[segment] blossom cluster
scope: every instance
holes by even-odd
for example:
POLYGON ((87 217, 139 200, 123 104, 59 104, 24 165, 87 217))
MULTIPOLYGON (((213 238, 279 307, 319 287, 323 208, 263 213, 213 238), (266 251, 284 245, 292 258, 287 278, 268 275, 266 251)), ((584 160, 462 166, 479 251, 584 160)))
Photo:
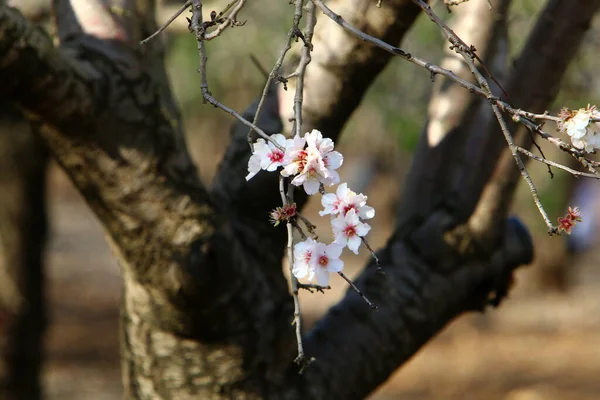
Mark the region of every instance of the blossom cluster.
MULTIPOLYGON (((329 215, 334 239, 332 243, 326 244, 309 238, 294 245, 294 258, 292 268, 293 275, 298 279, 317 280, 318 285, 327 286, 330 272, 341 272, 344 264, 340 257, 345 247, 357 255, 361 243, 371 228, 364 220, 374 218, 375 210, 366 204, 367 196, 351 191, 345 183, 341 183, 334 193, 323 194, 321 202, 324 209, 318 213, 322 216, 329 215)), ((316 194, 322 185, 331 186, 339 183, 340 177, 336 170, 343 164, 343 156, 335 150, 333 141, 322 136, 321 132, 314 130, 301 137, 297 135, 291 140, 280 134, 271 135, 272 142, 259 139, 253 145, 253 153, 249 160, 246 181, 255 176, 260 170, 275 171, 281 166, 281 176, 291 178, 291 185, 302 186, 308 195, 316 194)), ((271 212, 271 219, 276 224, 295 215, 295 205, 292 205, 293 211, 280 207, 271 212)))
POLYGON ((600 113, 595 106, 588 106, 575 111, 564 107, 559 114, 560 120, 558 124, 559 130, 566 133, 571 137, 571 141, 574 147, 592 153, 595 149, 600 148, 600 122, 593 121, 600 118, 600 113))
POLYGON ((270 141, 268 142, 260 138, 253 145, 253 153, 249 161, 246 181, 255 176, 261 170, 274 171, 283 166, 281 174, 286 177, 293 177, 291 184, 303 187, 307 194, 311 195, 317 193, 321 184, 331 186, 339 183, 339 174, 335 171, 343 164, 343 156, 338 152, 334 150, 334 142, 328 138, 324 138, 319 130, 314 130, 301 138, 298 134, 292 139, 287 139, 281 134, 272 135, 271 138, 277 145, 270 141))
POLYGON ((558 220, 559 223, 558 228, 559 232, 563 231, 568 234, 570 234, 572 229, 577 223, 582 221, 581 214, 579 207, 573 207, 575 208, 568 207, 568 214, 564 217, 559 217, 558 220))
POLYGON ((330 272, 341 272, 344 264, 339 258, 345 246, 357 255, 361 243, 371 228, 367 223, 362 222, 362 219, 374 218, 375 212, 373 208, 366 205, 367 197, 362 194, 358 194, 349 189, 346 183, 342 183, 338 187, 335 194, 331 193, 323 195, 321 202, 324 209, 318 213, 322 216, 329 215, 334 236, 334 242, 328 245, 309 238, 295 245, 294 250, 295 255, 292 272, 297 279, 307 278, 310 282, 316 277, 318 284, 325 287, 328 283, 328 276, 330 272))

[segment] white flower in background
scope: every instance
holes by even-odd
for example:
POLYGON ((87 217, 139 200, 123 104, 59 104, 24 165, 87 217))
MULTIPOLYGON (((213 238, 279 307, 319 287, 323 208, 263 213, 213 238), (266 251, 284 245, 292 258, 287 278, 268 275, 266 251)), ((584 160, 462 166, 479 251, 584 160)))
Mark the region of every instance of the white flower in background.
MULTIPOLYGON (((269 171, 274 171, 283 164, 285 156, 285 152, 275 146, 272 142, 268 142, 261 138, 259 138, 253 145, 253 153, 248 164, 248 174, 245 179, 248 180, 255 176, 261 169, 269 171)), ((270 137, 273 140, 283 148, 286 149, 286 138, 281 134, 275 134, 270 137)))
POLYGON ((338 186, 335 194, 330 193, 323 195, 321 200, 324 210, 318 213, 322 216, 329 214, 333 216, 340 214, 345 215, 352 208, 361 219, 369 219, 374 217, 376 211, 371 207, 366 205, 367 196, 355 193, 347 187, 347 183, 343 183, 338 186))
POLYGON ((332 226, 335 237, 334 243, 336 243, 347 247, 356 254, 358 254, 358 249, 361 242, 361 237, 364 237, 368 233, 371 228, 368 224, 360 222, 360 220, 354 209, 350 209, 344 216, 340 215, 331 221, 332 226))
POLYGON ((564 108, 560 111, 559 116, 561 119, 558 123, 558 129, 564 132, 571 137, 571 141, 574 147, 581 149, 587 152, 591 152, 600 147, 600 123, 591 121, 591 119, 596 119, 600 118, 600 112, 593 106, 589 106, 575 111, 564 108))
POLYGON ((309 238, 304 241, 297 243, 294 247, 294 261, 292 271, 293 275, 299 279, 307 278, 310 283, 316 276, 317 283, 321 286, 328 286, 329 272, 339 272, 343 270, 344 263, 339 258, 343 250, 343 246, 334 243, 327 245, 309 238))
POLYGON ((296 175, 291 183, 296 186, 303 186, 307 194, 311 195, 317 193, 321 183, 328 186, 331 186, 339 182, 339 174, 334 170, 341 166, 343 162, 343 157, 339 152, 333 151, 334 145, 332 140, 327 138, 324 139, 319 131, 314 130, 301 139, 297 134, 294 139, 287 142, 286 153, 284 161, 284 168, 280 174, 287 177, 296 175))
POLYGON ((313 255, 315 272, 318 285, 323 286, 327 286, 329 281, 329 273, 331 272, 335 273, 343 271, 344 262, 339 259, 343 249, 343 246, 334 243, 327 245, 318 242, 315 246, 313 255))

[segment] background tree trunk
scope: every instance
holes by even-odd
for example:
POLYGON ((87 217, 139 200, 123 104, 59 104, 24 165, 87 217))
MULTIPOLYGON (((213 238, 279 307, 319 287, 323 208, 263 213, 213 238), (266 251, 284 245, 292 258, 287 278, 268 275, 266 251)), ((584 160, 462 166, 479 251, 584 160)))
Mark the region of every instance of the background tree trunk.
POLYGON ((43 356, 43 339, 46 323, 46 311, 44 295, 44 253, 47 225, 45 191, 47 159, 47 149, 35 132, 32 124, 26 120, 20 111, 4 101, 0 104, 0 246, 2 257, 0 261, 0 331, 3 337, 1 350, 2 378, 3 385, 0 397, 11 400, 40 399, 42 394, 40 378, 43 356))

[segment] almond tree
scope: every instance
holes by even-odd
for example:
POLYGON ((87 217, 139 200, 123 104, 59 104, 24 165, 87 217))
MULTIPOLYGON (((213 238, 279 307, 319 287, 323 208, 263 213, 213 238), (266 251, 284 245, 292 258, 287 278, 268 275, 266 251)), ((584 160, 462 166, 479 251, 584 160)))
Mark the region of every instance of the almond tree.
MULTIPOLYGON (((197 40, 199 53, 199 89, 205 101, 238 118, 213 185, 203 186, 186 147, 180 115, 171 95, 164 68, 162 44, 156 38, 139 43, 157 31, 152 0, 53 0, 53 21, 59 45, 14 9, 0 2, 0 95, 40 125, 39 135, 105 228, 107 238, 122 269, 124 284, 121 331, 123 380, 127 397, 144 399, 229 398, 364 398, 448 323, 464 313, 498 305, 508 292, 515 268, 532 260, 532 244, 526 228, 506 215, 519 175, 529 182, 535 201, 540 203, 521 156, 552 163, 529 152, 532 134, 562 148, 591 171, 573 174, 596 176, 595 165, 584 152, 543 131, 540 121, 568 121, 542 114, 558 91, 560 79, 578 47, 600 0, 549 0, 513 66, 506 67, 506 15, 510 1, 502 0, 473 3, 452 32, 423 1, 398 0, 310 1, 295 0, 290 7, 290 31, 260 99, 241 115, 210 94, 206 54, 228 27, 243 24, 237 18, 246 0, 233 1, 222 14, 203 12, 201 0, 186 1, 181 10, 191 7, 190 40, 197 40), (288 137, 317 129, 335 142, 374 78, 395 57, 417 64, 436 81, 429 114, 398 208, 396 227, 386 246, 378 250, 346 296, 307 332, 301 332, 297 295, 303 284, 293 277, 291 295, 282 272, 282 258, 291 251, 296 214, 274 229, 267 216, 274 209, 292 205, 281 174, 261 172, 246 182, 251 144, 280 132, 288 137), (453 54, 440 67, 396 47, 421 11, 427 13, 451 42, 453 54), (471 17, 481 21, 476 31, 462 30, 471 17), (458 55, 465 62, 455 67, 449 59, 458 55), (284 58, 290 45, 297 57, 284 58), (438 104, 451 101, 450 113, 438 104), (364 302, 365 298, 377 306, 377 311, 364 302)), ((23 137, 23 129, 14 129, 3 142, 17 143, 23 137)), ((307 196, 298 189, 293 199, 297 211, 305 204, 307 196)), ((557 233, 542 206, 538 205, 551 233, 557 233)))

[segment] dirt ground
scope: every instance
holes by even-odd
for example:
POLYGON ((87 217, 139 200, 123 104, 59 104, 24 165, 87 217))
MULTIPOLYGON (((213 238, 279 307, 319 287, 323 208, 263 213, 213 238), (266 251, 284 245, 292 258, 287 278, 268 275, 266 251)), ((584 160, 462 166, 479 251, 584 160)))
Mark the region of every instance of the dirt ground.
MULTIPOLYGON (((528 290, 525 284, 521 284, 501 307, 484 315, 464 316, 450 326, 419 353, 372 396, 372 400, 395 399, 422 400, 428 399, 547 400, 569 399, 592 400, 600 397, 600 250, 583 256, 572 264, 572 287, 567 293, 548 293, 528 290)), ((109 400, 121 398, 118 334, 118 311, 121 288, 119 270, 105 241, 99 224, 62 176, 54 171, 51 181, 51 207, 52 229, 49 250, 48 292, 51 320, 47 336, 47 361, 45 373, 45 385, 49 400, 109 400)), ((346 286, 334 281, 334 289, 328 294, 303 295, 304 309, 310 320, 316 318, 343 294, 346 286)), ((382 245, 389 228, 382 223, 372 231, 381 233, 373 238, 373 246, 382 245)), ((531 270, 524 269, 517 282, 526 282, 531 270)), ((357 260, 348 272, 353 276, 362 262, 357 260)))

